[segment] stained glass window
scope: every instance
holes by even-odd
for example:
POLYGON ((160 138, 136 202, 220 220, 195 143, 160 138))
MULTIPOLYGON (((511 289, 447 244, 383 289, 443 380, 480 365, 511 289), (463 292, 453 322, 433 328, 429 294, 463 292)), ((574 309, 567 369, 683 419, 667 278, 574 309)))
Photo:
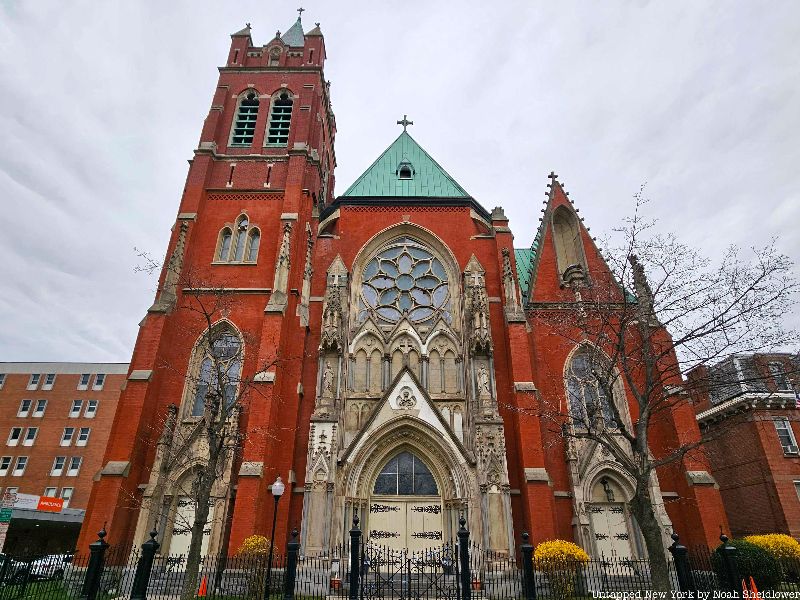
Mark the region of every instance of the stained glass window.
POLYGON ((438 495, 438 488, 430 470, 424 462, 409 452, 402 452, 387 462, 376 479, 373 493, 388 495, 438 495))
POLYGON ((363 321, 370 312, 380 321, 395 323, 405 316, 414 323, 423 323, 431 321, 441 314, 449 324, 451 319, 449 285, 446 271, 441 261, 419 242, 411 238, 405 237, 394 241, 369 261, 363 271, 359 321, 363 321))
POLYGON ((610 427, 616 427, 608 397, 600 385, 595 374, 595 370, 602 368, 593 354, 588 351, 582 350, 573 356, 567 374, 567 391, 569 403, 570 413, 576 426, 588 427, 597 417, 597 411, 601 409, 606 425, 610 427))
POLYGON ((203 416, 206 400, 209 393, 219 393, 217 381, 218 374, 222 376, 223 381, 225 400, 225 410, 230 409, 236 398, 236 389, 240 380, 241 360, 240 354, 241 348, 241 341, 237 336, 229 332, 225 332, 214 339, 207 355, 201 362, 193 401, 190 416, 203 416), (219 366, 215 367, 213 359, 217 359, 219 366))

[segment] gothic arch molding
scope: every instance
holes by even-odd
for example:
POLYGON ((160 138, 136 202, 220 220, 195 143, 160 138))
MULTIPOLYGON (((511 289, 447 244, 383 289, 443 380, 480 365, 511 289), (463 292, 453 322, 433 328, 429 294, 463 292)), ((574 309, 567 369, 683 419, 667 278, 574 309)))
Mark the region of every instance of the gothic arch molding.
POLYGON ((347 497, 365 499, 370 497, 375 479, 383 466, 391 457, 405 449, 416 454, 426 462, 434 476, 443 500, 466 499, 476 484, 465 468, 464 458, 458 456, 452 446, 445 443, 440 433, 424 421, 408 416, 402 416, 387 422, 371 435, 366 440, 347 461, 342 479, 342 494, 347 497))

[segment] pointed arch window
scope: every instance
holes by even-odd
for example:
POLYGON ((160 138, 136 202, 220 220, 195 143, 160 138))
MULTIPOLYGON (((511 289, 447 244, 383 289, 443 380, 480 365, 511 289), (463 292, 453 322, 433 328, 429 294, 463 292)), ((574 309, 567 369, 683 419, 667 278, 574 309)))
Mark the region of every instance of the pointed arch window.
POLYGON ((428 466, 420 459, 410 452, 405 451, 397 455, 388 461, 377 477, 373 490, 373 494, 390 495, 438 495, 438 486, 428 466))
POLYGON ((270 115, 267 137, 267 145, 283 146, 287 145, 288 140, 293 104, 293 100, 290 94, 286 91, 282 91, 274 98, 270 115))
POLYGON ((569 267, 579 266, 585 269, 586 264, 580 237, 580 228, 575 214, 565 206, 561 206, 554 212, 552 224, 559 273, 562 277, 569 267))
POLYGON ((604 359, 599 356, 597 352, 587 348, 582 348, 573 355, 567 370, 567 393, 570 413, 574 426, 584 428, 595 428, 598 421, 602 415, 602 421, 606 427, 616 428, 617 426, 610 404, 614 399, 609 397, 604 388, 612 387, 608 385, 601 385, 600 379, 607 370, 604 359))
POLYGON ((250 222, 248 216, 243 214, 239 216, 233 227, 227 225, 220 231, 215 258, 216 262, 239 263, 257 263, 258 252, 260 243, 260 230, 250 222))
POLYGON ((240 99, 238 108, 231 137, 231 146, 248 146, 252 144, 254 136, 259 106, 260 104, 257 93, 253 90, 248 90, 240 99))
POLYGON ((195 384, 187 416, 194 417, 203 416, 207 406, 216 413, 217 417, 228 414, 236 400, 236 392, 240 382, 242 345, 241 338, 227 327, 214 333, 210 341, 205 337, 195 349, 195 384))

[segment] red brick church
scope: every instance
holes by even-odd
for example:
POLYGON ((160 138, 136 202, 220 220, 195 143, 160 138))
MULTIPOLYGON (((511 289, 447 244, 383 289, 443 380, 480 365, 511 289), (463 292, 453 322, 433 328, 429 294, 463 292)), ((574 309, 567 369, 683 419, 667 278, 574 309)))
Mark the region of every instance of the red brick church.
MULTIPOLYGON (((496 199, 475 199, 409 134, 407 118, 400 120, 399 135, 341 195, 334 194, 336 124, 325 74, 326 47, 319 25, 305 32, 300 17, 287 31, 262 45, 254 46, 249 26, 235 34, 192 160, 177 212, 156 299, 142 321, 103 465, 95 480, 79 545, 89 543, 105 522, 111 541, 140 544, 155 525, 164 552, 184 553, 188 545, 186 530, 173 524, 192 517, 191 469, 203 468, 202 452, 184 473, 157 468, 171 431, 190 426, 203 414, 204 327, 195 313, 179 309, 186 294, 223 291, 227 304, 214 323, 214 335, 243 349, 235 368, 251 389, 235 420, 245 442, 215 483, 204 551, 233 551, 250 533, 270 534, 274 504, 269 485, 280 475, 287 489, 278 505, 276 541, 282 545, 290 528, 299 527, 304 553, 324 552, 343 542, 356 513, 368 538, 398 547, 415 548, 454 537, 459 515, 465 514, 472 539, 497 552, 511 552, 525 530, 535 542, 551 538, 573 539, 593 555, 639 556, 644 552, 641 536, 625 505, 633 486, 622 469, 596 447, 570 445, 531 410, 544 397, 581 409, 598 396, 593 382, 579 377, 589 355, 603 351, 589 344, 572 343, 535 317, 535 309, 575 310, 574 280, 601 282, 612 275, 557 178, 552 176, 539 230, 531 248, 517 249, 504 210, 483 205, 496 199), (153 522, 154 490, 159 480, 165 492, 158 497, 164 518, 153 522), (194 289, 177 275, 189 273, 196 283, 194 289)), ((713 543, 726 522, 717 486, 703 466, 687 459, 653 478, 652 489, 667 542, 673 527, 686 543, 713 543)), ((658 433, 653 448, 699 436, 693 413, 676 411, 658 433)), ((628 420, 634 407, 621 380, 611 401, 628 420)))

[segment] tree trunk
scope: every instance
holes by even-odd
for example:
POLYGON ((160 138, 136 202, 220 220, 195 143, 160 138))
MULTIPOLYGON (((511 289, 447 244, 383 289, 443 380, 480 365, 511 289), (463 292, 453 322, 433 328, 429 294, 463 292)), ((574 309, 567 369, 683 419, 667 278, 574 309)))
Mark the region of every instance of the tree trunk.
POLYGON ((187 556, 182 596, 183 600, 191 600, 197 596, 199 582, 198 575, 202 558, 201 553, 205 527, 208 521, 209 509, 209 501, 214 480, 212 473, 216 473, 218 457, 210 457, 209 463, 198 475, 197 485, 195 491, 195 497, 196 505, 194 519, 191 530, 191 539, 187 556))
POLYGON ((633 515, 642 533, 644 540, 650 564, 653 590, 667 592, 671 590, 668 561, 661 528, 649 490, 646 483, 644 489, 640 489, 629 503, 633 515))

